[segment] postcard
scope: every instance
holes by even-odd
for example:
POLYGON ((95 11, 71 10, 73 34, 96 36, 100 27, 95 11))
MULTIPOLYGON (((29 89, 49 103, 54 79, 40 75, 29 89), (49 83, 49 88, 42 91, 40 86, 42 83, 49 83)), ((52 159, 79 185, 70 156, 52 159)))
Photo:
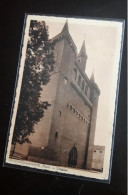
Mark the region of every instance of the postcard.
POLYGON ((110 182, 114 136, 116 132, 116 117, 121 61, 124 25, 124 21, 120 20, 74 18, 34 15, 28 14, 25 18, 24 29, 15 91, 6 149, 5 156, 5 166, 17 166, 23 169, 27 169, 76 178, 95 180, 106 182, 110 182))

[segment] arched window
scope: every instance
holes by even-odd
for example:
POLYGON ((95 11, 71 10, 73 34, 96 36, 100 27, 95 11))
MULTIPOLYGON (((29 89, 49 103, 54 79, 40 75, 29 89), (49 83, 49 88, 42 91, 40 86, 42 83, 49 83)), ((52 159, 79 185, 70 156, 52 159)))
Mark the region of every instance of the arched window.
POLYGON ((77 150, 76 146, 75 147, 74 145, 70 151, 68 161, 68 166, 71 167, 76 167, 77 165, 77 158, 78 154, 77 156, 77 150))
POLYGON ((74 72, 74 78, 76 81, 77 77, 77 71, 75 67, 74 72))
POLYGON ((84 91, 85 86, 85 82, 83 80, 82 82, 82 90, 84 91))
POLYGON ((78 84, 80 87, 81 83, 81 75, 79 75, 78 80, 78 84))
POLYGON ((88 86, 86 85, 85 92, 86 96, 88 91, 88 86))

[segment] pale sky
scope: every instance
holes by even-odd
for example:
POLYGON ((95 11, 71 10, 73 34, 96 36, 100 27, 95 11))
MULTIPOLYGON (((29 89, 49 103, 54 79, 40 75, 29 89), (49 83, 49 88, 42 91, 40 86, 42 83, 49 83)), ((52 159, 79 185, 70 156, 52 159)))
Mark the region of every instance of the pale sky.
MULTIPOLYGON (((115 58, 117 54, 116 47, 117 49, 117 41, 118 29, 116 25, 112 27, 110 23, 103 25, 94 21, 91 25, 91 23, 85 21, 81 24, 79 20, 72 21, 71 19, 68 19, 69 32, 73 39, 77 47, 78 53, 85 38, 86 50, 88 56, 85 73, 90 77, 94 68, 94 73, 95 81, 98 85, 101 91, 101 94, 99 98, 96 129, 95 144, 100 145, 105 145, 107 141, 107 135, 112 134, 113 124, 113 115, 115 107, 114 105, 115 99, 116 82, 117 78, 118 63, 115 64, 115 58)), ((57 21, 49 19, 46 23, 49 28, 49 38, 53 37, 60 33, 65 23, 66 19, 57 20, 57 21)))

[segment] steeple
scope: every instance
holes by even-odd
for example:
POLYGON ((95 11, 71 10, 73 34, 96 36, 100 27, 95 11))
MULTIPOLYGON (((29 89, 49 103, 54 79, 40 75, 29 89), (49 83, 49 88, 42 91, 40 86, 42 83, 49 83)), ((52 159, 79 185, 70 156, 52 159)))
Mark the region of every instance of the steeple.
POLYGON ((94 74, 94 69, 90 78, 90 81, 93 83, 95 83, 94 74))
POLYGON ((85 41, 84 39, 82 46, 78 55, 78 63, 82 71, 85 72, 86 65, 87 57, 85 46, 85 41))
POLYGON ((79 54, 80 55, 82 56, 83 55, 87 56, 86 55, 85 42, 85 40, 84 40, 79 54))
POLYGON ((64 27, 63 26, 62 32, 69 32, 68 27, 68 20, 66 20, 64 27))
POLYGON ((56 44, 57 42, 63 40, 68 41, 68 43, 70 46, 72 50, 75 54, 76 57, 77 55, 77 48, 69 32, 68 24, 68 20, 66 20, 66 21, 61 32, 59 34, 52 38, 52 42, 56 44))

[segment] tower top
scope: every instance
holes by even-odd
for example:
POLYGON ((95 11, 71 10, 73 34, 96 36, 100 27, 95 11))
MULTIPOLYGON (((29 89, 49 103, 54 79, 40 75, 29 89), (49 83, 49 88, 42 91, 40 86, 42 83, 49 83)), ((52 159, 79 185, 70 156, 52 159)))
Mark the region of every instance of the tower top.
POLYGON ((95 83, 94 73, 94 69, 90 78, 90 81, 93 83, 95 83))
POLYGON ((62 32, 68 32, 69 31, 68 26, 68 20, 66 20, 64 27, 63 26, 62 32))
POLYGON ((84 56, 82 55, 86 56, 87 55, 86 52, 85 44, 85 40, 84 40, 80 51, 79 54, 80 56, 84 56))
POLYGON ((78 55, 78 62, 79 66, 84 73, 85 71, 86 66, 87 56, 85 46, 85 41, 84 39, 82 46, 78 55))

